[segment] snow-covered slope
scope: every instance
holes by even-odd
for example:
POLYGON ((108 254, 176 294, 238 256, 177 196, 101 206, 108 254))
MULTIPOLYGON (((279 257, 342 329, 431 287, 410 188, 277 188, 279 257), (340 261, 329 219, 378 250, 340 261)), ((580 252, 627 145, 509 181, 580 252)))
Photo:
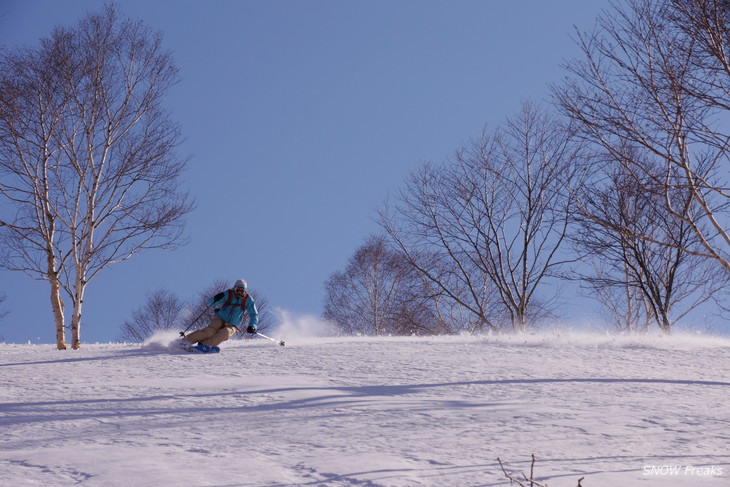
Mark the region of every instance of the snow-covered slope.
POLYGON ((221 354, 199 356, 166 349, 170 337, 158 337, 146 345, 88 345, 80 351, 55 351, 51 345, 0 345, 0 484, 11 486, 360 486, 509 486, 496 461, 499 456, 510 473, 529 472, 531 454, 536 454, 535 478, 551 487, 575 487, 582 476, 583 487, 730 486, 730 340, 689 336, 647 338, 546 334, 508 337, 356 338, 287 339, 286 348, 261 340, 225 343, 221 354))

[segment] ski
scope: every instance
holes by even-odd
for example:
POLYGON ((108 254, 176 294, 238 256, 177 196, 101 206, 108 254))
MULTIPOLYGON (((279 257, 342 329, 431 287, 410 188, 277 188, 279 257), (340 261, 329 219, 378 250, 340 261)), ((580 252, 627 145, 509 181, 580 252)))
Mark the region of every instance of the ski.
POLYGON ((190 353, 220 353, 220 348, 216 346, 212 347, 207 345, 200 344, 198 345, 194 345, 187 342, 181 340, 179 344, 180 349, 190 353))

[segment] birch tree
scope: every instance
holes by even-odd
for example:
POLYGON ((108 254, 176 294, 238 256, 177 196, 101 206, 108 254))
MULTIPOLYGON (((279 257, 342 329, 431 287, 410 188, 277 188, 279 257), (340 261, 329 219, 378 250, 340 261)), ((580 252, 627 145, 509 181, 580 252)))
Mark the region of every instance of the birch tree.
MULTIPOLYGON (((695 234, 700 246, 683 250, 710 258, 730 272, 729 192, 730 135, 727 124, 727 111, 730 107, 730 31, 728 27, 728 3, 724 0, 631 0, 615 4, 601 15, 593 31, 577 33, 582 56, 567 63, 568 79, 555 89, 557 101, 567 115, 577 122, 583 136, 609 154, 635 182, 645 184, 641 191, 654 193, 662 202, 666 214, 681 222, 695 234), (625 157, 623 149, 627 144, 641 149, 646 156, 640 158, 625 157), (687 191, 691 200, 673 198, 677 191, 687 191)), ((677 244, 651 236, 635 234, 640 238, 667 246, 677 244)))
POLYGON ((395 200, 381 212, 381 224, 409 261, 435 287, 454 304, 472 316, 471 331, 485 329, 498 330, 507 326, 519 331, 547 313, 550 297, 544 285, 570 257, 560 252, 567 234, 571 209, 571 186, 580 180, 580 147, 573 144, 570 129, 536 105, 526 102, 519 113, 502 127, 482 136, 441 165, 428 164, 412 174, 395 200))
MULTIPOLYGON (((701 246, 695 233, 683 219, 676 219, 665 210, 661 187, 652 189, 649 181, 636 181, 633 174, 615 168, 604 178, 597 178, 580 192, 580 204, 576 205, 577 232, 572 236, 576 245, 590 256, 596 271, 593 275, 583 275, 583 281, 599 295, 617 324, 622 322, 624 330, 645 331, 649 322, 655 322, 662 331, 669 333, 675 321, 714 297, 727 283, 727 274, 713 262, 690 251, 701 246), (668 245, 656 243, 665 241, 668 245)), ((692 197, 688 189, 674 191, 672 195, 673 203, 677 207, 688 204, 692 197)), ((631 157, 638 158, 638 154, 634 151, 631 157)))
POLYGON ((174 152, 181 140, 178 124, 172 122, 161 102, 179 77, 170 53, 162 48, 162 36, 138 21, 123 19, 114 7, 106 7, 101 13, 89 15, 72 28, 58 28, 35 49, 25 49, 4 55, 0 104, 0 151, 3 176, 0 192, 8 204, 2 218, 5 242, 10 242, 2 263, 8 268, 23 271, 50 283, 58 348, 64 348, 64 310, 57 287, 63 289, 71 301, 72 348, 79 348, 84 296, 88 285, 104 268, 151 248, 173 248, 182 242, 183 218, 192 208, 191 198, 180 188, 180 177, 186 163, 174 152))
POLYGON ((64 307, 61 294, 63 284, 61 271, 68 256, 62 249, 68 242, 68 236, 61 231, 56 206, 63 204, 57 191, 63 184, 59 169, 66 163, 59 142, 61 125, 69 108, 69 85, 72 81, 64 36, 43 40, 40 48, 25 48, 12 52, 4 52, 0 58, 0 176, 0 195, 3 201, 0 223, 2 247, 0 251, 0 264, 7 269, 24 272, 33 278, 45 280, 50 284, 50 301, 55 325, 57 349, 66 349, 64 307))
POLYGON ((336 324, 340 330, 348 334, 387 335, 431 334, 447 331, 435 310, 436 301, 425 281, 405 259, 402 254, 391 247, 384 236, 371 236, 354 254, 343 271, 334 272, 325 283, 325 297, 324 318, 336 324))

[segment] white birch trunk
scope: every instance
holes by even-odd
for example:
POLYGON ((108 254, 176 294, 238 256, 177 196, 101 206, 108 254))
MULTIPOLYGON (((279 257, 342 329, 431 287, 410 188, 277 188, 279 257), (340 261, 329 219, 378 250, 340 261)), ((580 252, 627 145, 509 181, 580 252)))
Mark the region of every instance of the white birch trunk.
MULTIPOLYGON (((65 350, 67 346, 65 338, 65 330, 64 307, 60 294, 61 286, 56 272, 49 272, 49 278, 51 286, 51 291, 50 295, 52 310, 54 317, 56 332, 56 345, 58 350, 65 350)), ((51 253, 49 256, 49 269, 53 269, 55 266, 55 258, 51 253)))

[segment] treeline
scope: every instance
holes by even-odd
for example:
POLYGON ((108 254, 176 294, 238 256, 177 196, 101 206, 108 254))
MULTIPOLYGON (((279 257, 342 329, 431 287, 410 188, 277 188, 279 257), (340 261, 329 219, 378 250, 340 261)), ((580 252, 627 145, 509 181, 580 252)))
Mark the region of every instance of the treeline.
POLYGON ((575 32, 581 56, 565 64, 565 81, 552 85, 552 100, 543 104, 527 102, 501 126, 485 132, 441 163, 427 163, 415 170, 378 212, 381 234, 369 237, 350 259, 345 269, 327 279, 324 316, 346 332, 369 334, 425 334, 491 330, 524 330, 555 316, 560 289, 576 282, 604 306, 607 321, 620 330, 645 331, 654 325, 667 333, 685 314, 714 299, 715 309, 722 310, 721 296, 730 275, 730 236, 728 232, 730 126, 726 123, 730 101, 729 4, 719 0, 629 0, 601 13, 593 30, 575 32))

